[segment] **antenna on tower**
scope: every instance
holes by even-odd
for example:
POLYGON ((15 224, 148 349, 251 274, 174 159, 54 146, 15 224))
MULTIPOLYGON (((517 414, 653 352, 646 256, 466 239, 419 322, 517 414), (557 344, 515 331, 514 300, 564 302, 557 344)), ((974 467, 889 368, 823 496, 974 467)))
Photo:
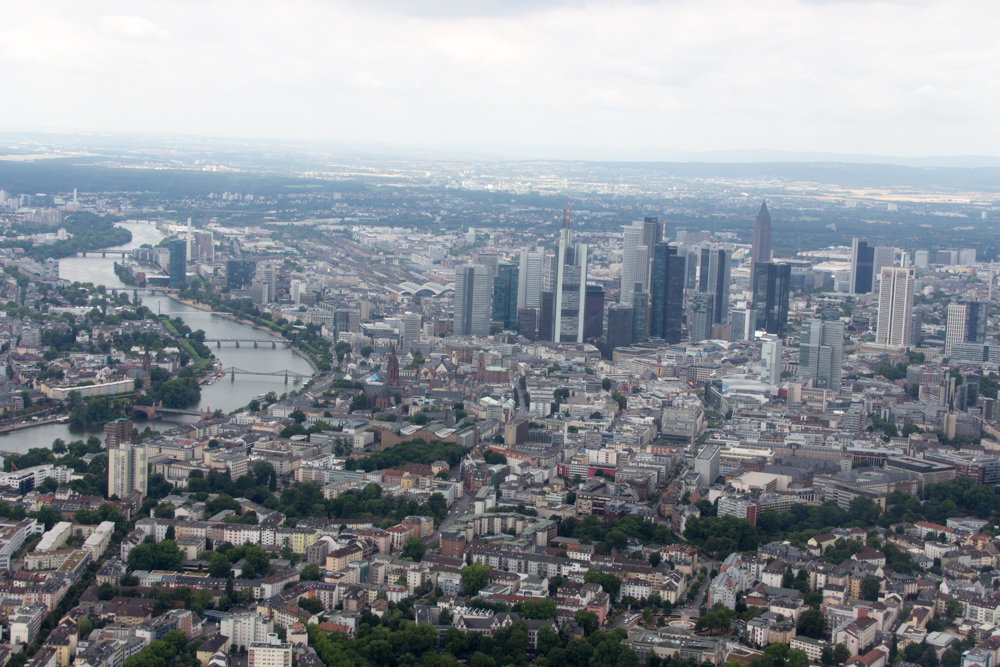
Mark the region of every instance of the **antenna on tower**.
POLYGON ((564 209, 563 214, 563 229, 569 229, 570 225, 570 193, 568 188, 567 190, 567 203, 564 209))

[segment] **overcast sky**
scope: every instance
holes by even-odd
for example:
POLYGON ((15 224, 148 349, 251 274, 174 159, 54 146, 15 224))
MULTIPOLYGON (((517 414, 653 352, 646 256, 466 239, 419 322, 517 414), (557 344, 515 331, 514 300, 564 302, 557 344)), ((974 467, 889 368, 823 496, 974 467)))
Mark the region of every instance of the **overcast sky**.
POLYGON ((396 0, 338 1, 162 0, 155 2, 30 2, 3 0, 0 24, 0 128, 176 133, 226 137, 310 139, 452 147, 502 144, 606 148, 638 156, 660 148, 693 151, 758 148, 910 156, 1000 154, 1000 2, 946 1, 865 2, 769 0, 679 0, 671 2, 594 2, 396 0))

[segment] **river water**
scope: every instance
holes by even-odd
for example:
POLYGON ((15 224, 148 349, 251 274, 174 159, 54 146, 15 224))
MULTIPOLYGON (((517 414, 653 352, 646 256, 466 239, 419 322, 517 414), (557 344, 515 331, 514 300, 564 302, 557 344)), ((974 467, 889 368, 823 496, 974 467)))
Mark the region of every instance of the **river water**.
MULTIPOLYGON (((233 381, 228 374, 213 384, 202 386, 200 402, 188 409, 221 409, 227 412, 245 405, 256 396, 274 391, 277 395, 299 388, 290 379, 287 385, 283 377, 244 375, 237 374, 233 381)), ((154 311, 180 318, 194 330, 204 330, 208 339, 248 339, 273 340, 275 336, 221 316, 199 310, 164 296, 141 295, 144 304, 154 311)), ((238 349, 231 343, 226 343, 220 348, 210 342, 209 347, 223 366, 265 373, 290 371, 307 375, 312 372, 309 363, 281 344, 274 350, 269 343, 261 343, 257 349, 245 343, 238 349)), ((103 428, 76 429, 64 424, 48 424, 0 435, 0 450, 22 452, 35 447, 49 447, 54 439, 61 438, 66 441, 85 438, 92 434, 103 435, 103 428)), ((121 260, 121 256, 104 258, 89 255, 85 257, 70 257, 60 260, 59 277, 67 280, 102 284, 110 289, 127 289, 114 272, 114 263, 121 260)), ((155 245, 164 237, 154 225, 139 223, 123 223, 133 234, 132 242, 116 249, 120 250, 136 248, 145 243, 155 245)), ((171 415, 151 422, 136 422, 140 429, 148 425, 155 430, 165 430, 178 423, 196 421, 196 417, 171 415)))

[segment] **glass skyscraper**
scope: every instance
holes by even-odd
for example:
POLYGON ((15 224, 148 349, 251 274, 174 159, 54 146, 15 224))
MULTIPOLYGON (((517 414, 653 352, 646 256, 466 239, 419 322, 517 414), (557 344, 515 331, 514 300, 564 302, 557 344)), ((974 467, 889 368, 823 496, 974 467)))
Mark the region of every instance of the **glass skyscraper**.
POLYGON ((504 329, 514 329, 517 325, 517 311, 519 272, 519 266, 512 264, 503 263, 498 266, 498 273, 494 280, 493 297, 492 320, 503 322, 504 329))

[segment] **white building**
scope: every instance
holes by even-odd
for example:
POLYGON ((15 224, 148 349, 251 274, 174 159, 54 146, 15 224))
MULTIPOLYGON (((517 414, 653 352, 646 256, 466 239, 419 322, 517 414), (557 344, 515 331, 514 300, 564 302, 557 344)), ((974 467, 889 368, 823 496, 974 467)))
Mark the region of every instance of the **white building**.
POLYGON ((248 649, 248 667, 292 667, 292 643, 280 642, 276 634, 268 634, 267 641, 251 643, 248 649))
POLYGON ((712 445, 706 445, 701 450, 695 460, 694 465, 696 471, 700 476, 700 481, 702 485, 707 486, 711 485, 719 475, 720 448, 712 445))
POLYGON ((782 341, 778 338, 763 340, 761 351, 761 370, 760 375, 761 381, 769 384, 776 385, 780 383, 781 379, 782 341))
POLYGON ((274 624, 273 620, 257 612, 245 612, 247 613, 233 614, 229 615, 220 620, 219 633, 229 638, 231 645, 238 647, 247 647, 252 644, 266 642, 274 629, 274 624))
POLYGON ((912 311, 915 271, 909 268, 891 268, 887 267, 882 269, 876 337, 876 344, 902 348, 912 344, 912 311))

